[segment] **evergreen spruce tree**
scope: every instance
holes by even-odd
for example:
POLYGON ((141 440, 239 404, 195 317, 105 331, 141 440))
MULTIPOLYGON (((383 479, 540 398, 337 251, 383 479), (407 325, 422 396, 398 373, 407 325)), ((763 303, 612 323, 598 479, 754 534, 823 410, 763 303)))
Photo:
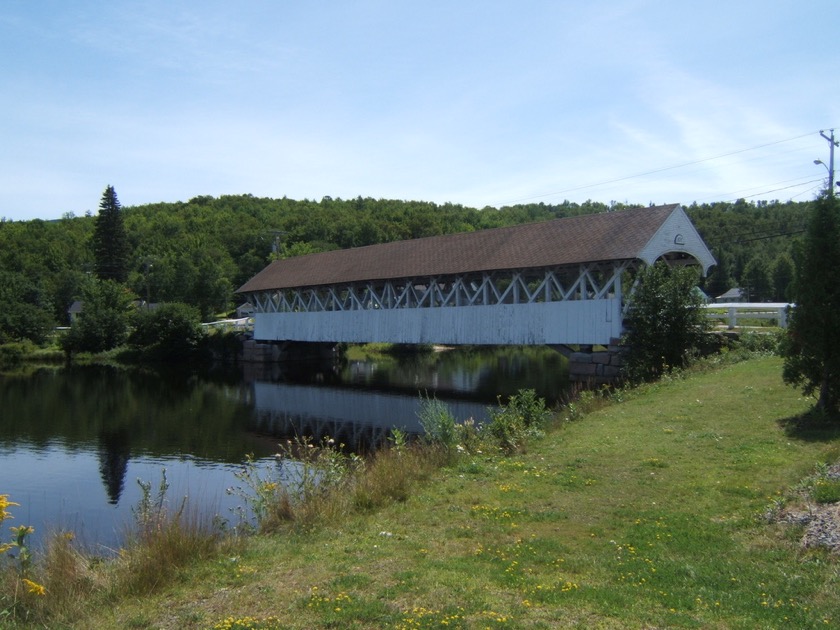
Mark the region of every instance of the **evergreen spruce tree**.
POLYGON ((773 280, 773 285, 774 293, 773 300, 777 302, 787 302, 791 301, 793 293, 793 283, 795 275, 795 266, 792 256, 787 252, 783 252, 778 255, 773 264, 771 273, 773 280))
POLYGON ((714 253, 718 263, 714 267, 711 273, 705 281, 704 289, 706 293, 710 298, 714 298, 725 293, 730 289, 736 286, 735 281, 732 276, 733 257, 727 249, 720 248, 714 253))
POLYGON ((129 247, 119 200, 113 187, 109 185, 103 193, 95 223, 93 238, 93 245, 95 264, 95 272, 98 278, 104 280, 112 280, 122 283, 126 281, 128 274, 129 247))
POLYGON ((806 395, 818 392, 817 408, 830 414, 840 412, 840 267, 836 264, 840 257, 840 208, 836 199, 827 192, 815 201, 806 236, 804 249, 797 265, 794 292, 795 304, 782 348, 784 359, 783 377, 786 382, 800 386, 806 395))
POLYGON ((765 256, 759 254, 752 257, 746 265, 742 274, 741 286, 746 289, 749 302, 760 302, 765 301, 771 298, 773 294, 773 281, 771 273, 771 266, 765 256))

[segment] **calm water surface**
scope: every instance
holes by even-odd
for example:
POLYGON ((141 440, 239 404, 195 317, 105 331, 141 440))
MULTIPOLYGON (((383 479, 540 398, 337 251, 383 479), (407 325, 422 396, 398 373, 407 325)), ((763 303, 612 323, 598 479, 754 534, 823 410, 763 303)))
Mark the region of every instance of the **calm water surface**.
MULTIPOLYGON (((246 454, 253 454, 264 468, 272 467, 278 442, 292 436, 332 437, 356 451, 367 451, 382 443, 394 427, 410 432, 421 432, 417 414, 420 393, 446 401, 458 419, 483 420, 496 399, 528 386, 550 401, 562 399, 566 386, 565 364, 553 350, 453 351, 399 360, 351 361, 339 367, 249 368, 234 373, 201 375, 178 372, 159 372, 98 366, 46 367, 21 376, 0 376, 0 492, 19 504, 5 525, 34 525, 36 546, 49 531, 71 530, 81 544, 92 550, 105 553, 119 547, 142 494, 137 479, 157 485, 165 468, 170 487, 168 498, 173 504, 188 496, 190 509, 236 521, 233 511, 243 500, 227 493, 246 454)), ((9 530, 0 532, 0 541, 11 537, 9 530)))

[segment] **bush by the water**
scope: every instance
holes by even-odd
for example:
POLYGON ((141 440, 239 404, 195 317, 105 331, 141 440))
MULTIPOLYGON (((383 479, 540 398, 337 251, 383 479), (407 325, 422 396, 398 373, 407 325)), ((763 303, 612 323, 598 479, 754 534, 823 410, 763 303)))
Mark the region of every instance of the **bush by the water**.
POLYGON ((482 446, 498 448, 507 453, 514 452, 522 447, 528 438, 538 436, 551 414, 545 406, 545 401, 537 396, 533 389, 523 389, 510 397, 506 405, 502 404, 500 399, 498 407, 488 409, 489 421, 479 427, 472 418, 459 424, 447 405, 435 398, 421 398, 418 416, 425 433, 424 438, 428 443, 449 449, 456 448, 461 451, 474 452, 482 446))
POLYGON ((487 427, 488 432, 504 452, 510 453, 519 449, 529 437, 537 436, 550 416, 550 412, 546 409, 544 399, 537 397, 534 389, 525 389, 510 397, 507 406, 500 404, 497 409, 489 409, 490 421, 487 427))
POLYGON ((183 303, 167 303, 153 309, 139 309, 133 318, 134 328, 128 339, 128 343, 142 352, 147 358, 160 361, 191 359, 201 348, 206 335, 200 323, 200 314, 197 308, 183 303))

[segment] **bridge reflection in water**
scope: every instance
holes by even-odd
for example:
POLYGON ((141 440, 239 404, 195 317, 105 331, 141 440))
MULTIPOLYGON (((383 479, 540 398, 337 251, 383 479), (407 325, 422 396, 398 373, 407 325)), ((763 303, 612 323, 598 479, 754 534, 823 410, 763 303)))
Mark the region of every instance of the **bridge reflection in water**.
MULTIPOLYGON (((254 411, 253 419, 255 431, 276 436, 307 436, 317 442, 330 437, 354 452, 364 452, 381 446, 396 428, 411 434, 420 434, 423 430, 418 417, 421 401, 420 395, 412 396, 345 388, 264 382, 252 382, 254 411)), ((472 418, 477 422, 483 422, 487 416, 487 404, 462 400, 442 399, 459 422, 472 418)))
POLYGON ((143 494, 136 479, 157 485, 165 468, 172 497, 189 497, 191 511, 228 516, 242 501, 224 490, 240 483, 236 476, 244 456, 249 453, 261 464, 274 470, 278 445, 290 436, 332 437, 350 449, 366 452, 382 444, 394 426, 411 433, 421 429, 417 416, 421 391, 445 401, 459 420, 485 418, 489 406, 523 388, 532 388, 553 405, 567 385, 564 358, 550 349, 495 349, 491 351, 454 351, 396 360, 361 361, 283 370, 279 364, 250 370, 247 375, 218 373, 200 375, 192 372, 135 370, 98 365, 38 368, 27 375, 0 379, 0 408, 4 409, 0 430, 0 490, 22 505, 15 515, 17 522, 36 527, 35 544, 40 545, 46 532, 64 529, 74 532, 80 544, 102 550, 118 548, 143 494))

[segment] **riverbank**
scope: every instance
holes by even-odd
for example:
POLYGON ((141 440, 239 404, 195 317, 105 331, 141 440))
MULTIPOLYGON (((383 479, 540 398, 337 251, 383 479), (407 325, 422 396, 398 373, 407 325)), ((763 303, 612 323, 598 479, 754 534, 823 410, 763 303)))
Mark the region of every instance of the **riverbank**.
POLYGON ((837 561, 827 550, 802 548, 803 525, 765 518, 785 502, 790 489, 813 473, 816 462, 834 462, 840 455, 838 432, 798 429, 791 419, 805 412, 812 403, 781 382, 781 361, 764 357, 626 393, 627 399, 558 426, 518 456, 482 453, 459 457, 454 465, 438 470, 402 502, 334 524, 249 539, 226 555, 195 563, 170 585, 152 595, 128 598, 94 594, 85 617, 68 627, 185 628, 438 628, 505 628, 778 627, 829 627, 837 623, 840 586, 837 561))

